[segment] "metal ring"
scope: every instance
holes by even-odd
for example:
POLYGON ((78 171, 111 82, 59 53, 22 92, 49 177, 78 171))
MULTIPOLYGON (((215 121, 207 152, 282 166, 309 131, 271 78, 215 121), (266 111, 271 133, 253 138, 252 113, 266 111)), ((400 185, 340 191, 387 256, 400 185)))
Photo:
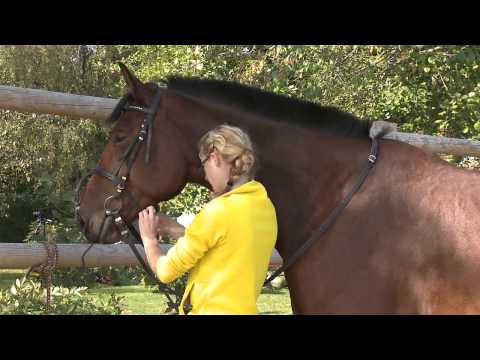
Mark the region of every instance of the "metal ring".
POLYGON ((106 206, 108 205, 107 203, 108 201, 117 197, 118 197, 117 193, 116 195, 112 195, 106 198, 104 202, 104 209, 106 213, 108 210, 109 214, 108 215, 112 214, 113 213, 118 213, 121 209, 122 208, 116 209, 112 209, 106 206))

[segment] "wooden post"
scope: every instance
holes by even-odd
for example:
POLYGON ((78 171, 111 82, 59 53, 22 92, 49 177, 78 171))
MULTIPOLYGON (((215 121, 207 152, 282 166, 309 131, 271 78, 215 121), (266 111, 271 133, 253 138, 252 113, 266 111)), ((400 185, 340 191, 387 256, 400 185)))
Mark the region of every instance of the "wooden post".
MULTIPOLYGON (((5 269, 26 269, 32 266, 46 261, 47 254, 43 244, 39 243, 23 244, 25 243, 0 243, 0 268, 5 269)), ((114 244, 110 245, 100 244, 94 244, 85 256, 85 267, 126 266, 137 266, 139 263, 128 244, 114 244)), ((90 245, 88 244, 57 244, 58 254, 57 268, 72 267, 82 267, 82 263, 81 259, 82 255, 90 245)), ((270 262, 270 267, 276 267, 282 265, 282 259, 274 248, 270 262)), ((142 245, 136 245, 137 249, 144 259, 146 259, 142 245)), ((162 249, 166 252, 172 245, 161 244, 162 249)))

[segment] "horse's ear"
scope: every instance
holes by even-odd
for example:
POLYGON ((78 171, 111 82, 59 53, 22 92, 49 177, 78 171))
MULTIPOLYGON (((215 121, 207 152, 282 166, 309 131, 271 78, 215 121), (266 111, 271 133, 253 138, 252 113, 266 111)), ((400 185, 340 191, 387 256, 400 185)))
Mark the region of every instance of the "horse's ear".
POLYGON ((120 68, 125 81, 127 84, 131 94, 134 99, 143 104, 147 106, 148 91, 144 84, 121 62, 117 62, 120 68))

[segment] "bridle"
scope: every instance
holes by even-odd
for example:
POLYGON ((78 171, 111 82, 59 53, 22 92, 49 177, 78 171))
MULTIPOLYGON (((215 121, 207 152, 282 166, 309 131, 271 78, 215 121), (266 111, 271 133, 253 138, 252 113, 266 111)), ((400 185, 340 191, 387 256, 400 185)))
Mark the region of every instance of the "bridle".
POLYGON ((101 240, 104 226, 107 219, 113 219, 113 223, 119 231, 122 239, 126 240, 137 259, 143 267, 146 272, 159 286, 167 298, 169 309, 174 309, 178 307, 181 299, 178 293, 167 287, 156 278, 155 274, 142 258, 131 239, 130 234, 134 237, 137 243, 143 245, 141 238, 134 226, 122 214, 122 207, 116 208, 110 207, 114 200, 119 199, 123 194, 127 194, 133 202, 137 213, 142 209, 132 194, 127 188, 127 182, 132 168, 141 145, 146 141, 145 164, 149 164, 151 143, 154 121, 160 107, 162 91, 161 88, 157 87, 155 94, 149 107, 145 107, 130 105, 127 100, 121 109, 123 111, 138 111, 146 114, 142 124, 134 140, 117 162, 112 173, 98 165, 84 177, 79 182, 76 189, 75 208, 75 213, 78 217, 78 212, 80 208, 80 193, 83 186, 87 183, 89 178, 96 174, 101 176, 112 182, 116 187, 116 193, 107 197, 104 201, 104 207, 105 213, 98 234, 99 240, 101 240), (126 171, 123 175, 119 175, 120 171, 126 163, 126 171), (170 295, 175 295, 176 301, 171 299, 170 295))

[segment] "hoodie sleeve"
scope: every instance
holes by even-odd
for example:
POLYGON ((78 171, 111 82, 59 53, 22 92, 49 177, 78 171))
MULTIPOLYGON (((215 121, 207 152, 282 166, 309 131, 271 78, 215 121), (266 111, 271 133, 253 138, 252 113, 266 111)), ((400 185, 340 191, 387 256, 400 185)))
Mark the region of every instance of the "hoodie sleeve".
POLYGON ((214 199, 205 206, 195 218, 191 225, 185 230, 185 235, 179 238, 174 246, 170 249, 166 255, 159 258, 156 267, 156 274, 160 281, 164 283, 168 283, 178 278, 195 266, 208 250, 215 246, 226 235, 227 223, 227 219, 225 206, 221 199, 214 199))

